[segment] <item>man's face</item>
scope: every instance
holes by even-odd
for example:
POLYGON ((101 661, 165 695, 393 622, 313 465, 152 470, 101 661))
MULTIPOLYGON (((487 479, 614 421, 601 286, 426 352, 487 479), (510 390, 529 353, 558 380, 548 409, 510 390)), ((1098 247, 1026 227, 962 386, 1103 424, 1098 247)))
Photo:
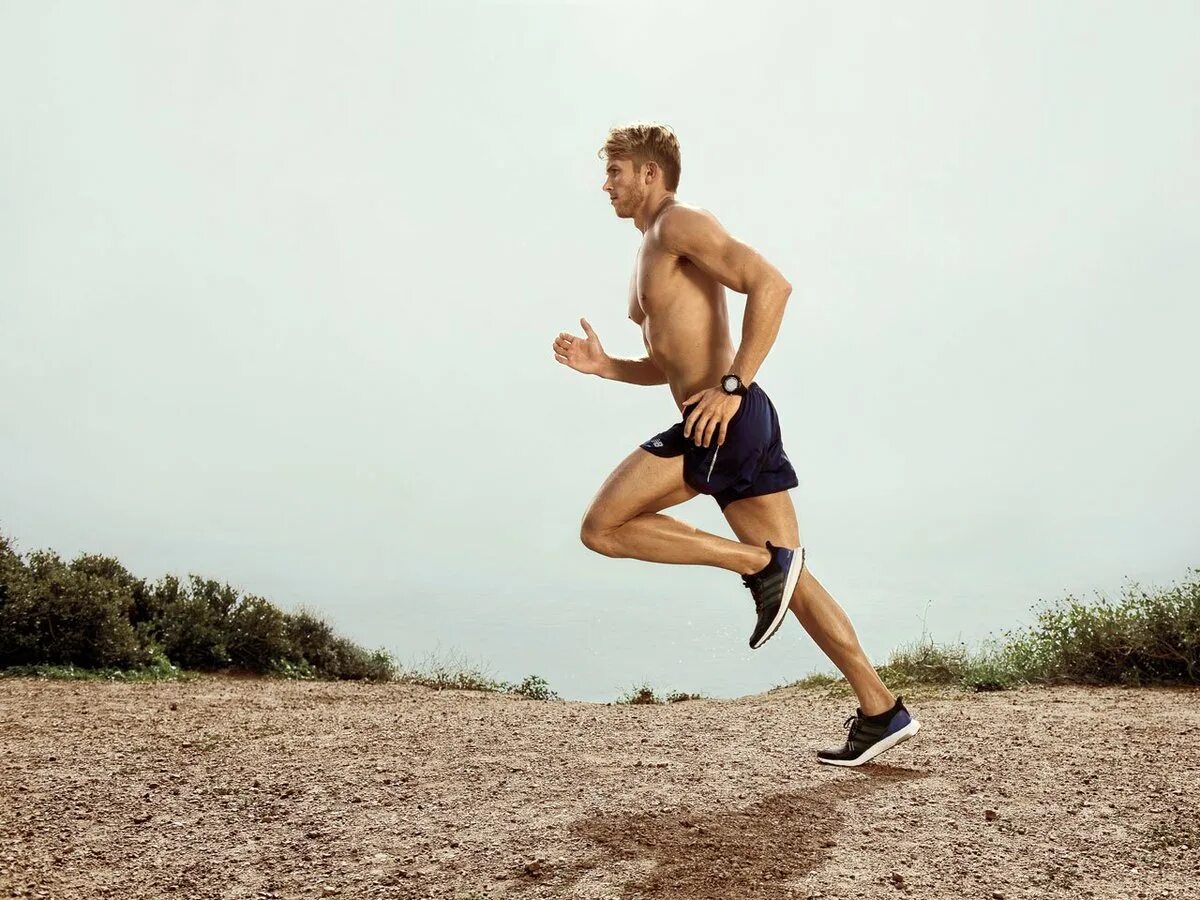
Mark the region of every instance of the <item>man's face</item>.
POLYGON ((642 204, 646 195, 645 186, 641 184, 632 159, 613 159, 607 160, 606 175, 603 190, 610 195, 610 201, 619 218, 632 218, 635 212, 642 204))

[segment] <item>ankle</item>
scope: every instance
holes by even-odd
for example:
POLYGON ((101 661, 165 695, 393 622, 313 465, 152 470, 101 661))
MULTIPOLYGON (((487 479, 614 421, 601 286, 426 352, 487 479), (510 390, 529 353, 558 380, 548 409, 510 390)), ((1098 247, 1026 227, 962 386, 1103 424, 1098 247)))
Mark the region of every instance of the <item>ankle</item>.
POLYGON ((746 562, 740 571, 740 574, 747 575, 758 574, 770 564, 772 557, 771 553, 764 548, 754 550, 753 557, 746 562), (750 569, 745 567, 750 565, 750 569))
POLYGON ((878 707, 874 706, 870 707, 865 706, 861 706, 864 716, 869 717, 877 717, 889 712, 893 711, 896 705, 897 698, 893 697, 891 701, 885 706, 878 707))

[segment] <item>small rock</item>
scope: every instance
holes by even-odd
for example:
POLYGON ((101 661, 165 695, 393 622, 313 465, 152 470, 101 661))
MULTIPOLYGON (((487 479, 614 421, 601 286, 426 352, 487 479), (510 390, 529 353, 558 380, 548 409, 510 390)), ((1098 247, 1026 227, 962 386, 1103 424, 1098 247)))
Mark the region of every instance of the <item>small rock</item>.
POLYGON ((170 702, 170 710, 175 711, 178 709, 178 705, 176 702, 172 702, 171 704, 170 702))
POLYGON ((891 880, 893 884, 899 885, 903 885, 905 880, 902 874, 895 872, 893 872, 891 876, 891 880))
POLYGON ((986 809, 984 814, 986 821, 994 821, 998 816, 997 811, 990 809, 986 809))

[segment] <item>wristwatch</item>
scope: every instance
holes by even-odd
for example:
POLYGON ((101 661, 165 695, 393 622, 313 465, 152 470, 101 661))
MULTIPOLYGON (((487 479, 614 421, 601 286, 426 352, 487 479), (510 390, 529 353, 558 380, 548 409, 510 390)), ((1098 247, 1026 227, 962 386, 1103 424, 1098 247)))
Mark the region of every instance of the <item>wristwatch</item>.
POLYGON ((728 374, 721 379, 721 386, 725 393, 745 396, 748 392, 748 390, 741 380, 739 376, 735 374, 728 374))

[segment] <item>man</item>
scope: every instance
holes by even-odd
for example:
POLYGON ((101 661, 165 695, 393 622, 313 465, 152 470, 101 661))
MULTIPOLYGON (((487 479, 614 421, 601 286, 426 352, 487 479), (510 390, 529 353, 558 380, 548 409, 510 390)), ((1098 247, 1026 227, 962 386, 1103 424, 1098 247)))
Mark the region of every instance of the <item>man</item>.
POLYGON ((749 646, 759 648, 781 625, 789 608, 854 688, 861 706, 844 724, 850 729, 843 745, 818 751, 820 763, 857 767, 916 733, 920 725, 881 681, 861 647, 846 614, 806 567, 789 490, 799 482, 785 453, 776 409, 754 378, 775 339, 792 286, 754 249, 729 235, 711 213, 676 200, 681 154, 675 133, 664 124, 640 123, 610 130, 600 154, 606 161, 605 190, 618 217, 632 220, 643 236, 630 284, 629 317, 641 328, 647 355, 639 359, 609 358, 587 320, 582 318, 583 338, 561 332, 553 343, 556 361, 581 372, 638 385, 669 385, 683 419, 634 450, 604 482, 583 518, 580 538, 587 547, 605 555, 666 563, 709 565, 738 573, 754 599, 757 617, 749 646), (700 493, 714 496, 738 539, 732 542, 660 513, 700 493), (724 288, 748 295, 740 345, 735 353, 731 342, 724 288))

